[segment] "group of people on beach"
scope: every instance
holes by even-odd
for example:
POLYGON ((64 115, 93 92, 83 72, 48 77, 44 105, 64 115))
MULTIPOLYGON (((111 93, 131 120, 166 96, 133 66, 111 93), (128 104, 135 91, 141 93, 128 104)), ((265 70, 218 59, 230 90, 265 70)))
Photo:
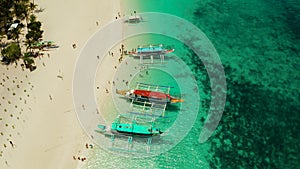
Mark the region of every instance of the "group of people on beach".
POLYGON ((73 156, 74 161, 75 160, 79 160, 83 162, 84 161, 88 158, 84 157, 77 157, 76 159, 76 156, 73 156))
MULTIPOLYGON (((119 48, 120 56, 118 60, 120 64, 123 60, 124 55, 128 54, 127 53, 127 50, 125 50, 125 45, 123 44, 121 44, 121 48, 119 48)), ((114 57, 114 53, 112 51, 108 51, 108 55, 114 57)), ((105 89, 105 92, 108 93, 109 93, 109 91, 106 87, 105 89)), ((114 69, 117 69, 117 66, 114 66, 114 69)), ((113 85, 115 85, 115 83, 113 80, 113 85)), ((110 84, 110 81, 108 81, 108 84, 110 84)), ((128 82, 126 82, 126 85, 128 85, 128 82)), ((96 57, 99 59, 99 56, 96 57)), ((128 64, 126 61, 126 65, 128 64)), ((99 87, 96 88, 99 89, 99 87)))
MULTIPOLYGON (((73 160, 78 160, 84 162, 86 160, 88 159, 85 157, 81 157, 79 156, 75 157, 77 156, 73 156, 73 160)), ((93 149, 94 145, 93 147, 93 144, 90 144, 86 143, 85 145, 86 149, 93 149)))

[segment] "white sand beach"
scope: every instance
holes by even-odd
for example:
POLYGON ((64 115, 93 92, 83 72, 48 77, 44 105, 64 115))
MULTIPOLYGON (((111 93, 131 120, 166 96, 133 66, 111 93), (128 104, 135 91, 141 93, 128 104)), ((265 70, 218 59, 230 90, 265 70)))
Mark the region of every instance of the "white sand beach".
POLYGON ((23 71, 19 65, 15 68, 12 64, 7 71, 6 65, 0 67, 1 74, 0 85, 1 96, 0 107, 1 117, 0 126, 1 130, 0 141, 0 168, 25 169, 56 169, 60 168, 71 169, 75 168, 83 162, 77 159, 78 157, 83 158, 86 150, 85 143, 92 144, 82 129, 78 120, 73 103, 72 88, 72 81, 76 60, 85 44, 88 39, 99 29, 122 14, 120 1, 90 0, 92 1, 67 0, 63 1, 55 0, 48 1, 36 0, 37 6, 45 11, 36 14, 42 25, 44 32, 44 40, 53 40, 59 47, 59 48, 44 52, 44 56, 36 60, 37 69, 33 72, 26 70, 23 71), (71 47, 76 43, 76 48, 71 47))

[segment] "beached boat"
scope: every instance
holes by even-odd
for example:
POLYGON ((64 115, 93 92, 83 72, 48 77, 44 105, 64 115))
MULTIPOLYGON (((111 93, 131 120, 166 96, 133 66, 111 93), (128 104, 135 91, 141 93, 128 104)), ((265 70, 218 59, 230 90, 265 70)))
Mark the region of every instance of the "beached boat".
POLYGON ((56 43, 53 41, 41 41, 34 43, 29 46, 34 49, 37 48, 58 48, 58 46, 54 44, 56 43))

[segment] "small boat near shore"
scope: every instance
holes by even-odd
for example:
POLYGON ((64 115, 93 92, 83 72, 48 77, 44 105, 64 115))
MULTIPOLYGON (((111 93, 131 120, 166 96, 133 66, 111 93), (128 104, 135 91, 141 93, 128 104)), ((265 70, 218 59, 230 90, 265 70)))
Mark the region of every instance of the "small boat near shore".
POLYGON ((142 101, 152 102, 159 103, 159 102, 164 103, 169 103, 171 104, 183 102, 185 100, 178 98, 174 97, 169 94, 161 92, 148 90, 135 89, 133 90, 124 90, 118 91, 120 90, 115 91, 118 92, 116 93, 124 96, 127 98, 142 101))
POLYGON ((138 83, 135 89, 129 90, 116 90, 116 93, 124 96, 134 101, 139 101, 151 103, 171 104, 176 103, 184 102, 184 100, 183 99, 172 96, 169 93, 171 88, 174 88, 172 87, 163 85, 151 84, 142 83, 138 83))
POLYGON ((139 15, 135 15, 133 16, 129 16, 127 20, 124 22, 133 23, 138 23, 142 21, 142 17, 139 15))
POLYGON ((110 126, 98 125, 98 129, 100 129, 101 130, 96 130, 97 132, 105 134, 109 133, 116 134, 124 135, 137 136, 147 137, 153 136, 157 136, 163 133, 159 128, 153 127, 153 123, 149 125, 145 125, 139 124, 135 121, 137 120, 132 120, 132 122, 131 123, 121 122, 120 119, 121 116, 119 116, 110 126))
POLYGON ((147 45, 139 46, 134 50, 128 53, 133 56, 142 56, 159 55, 163 55, 169 53, 174 52, 174 49, 172 48, 168 48, 166 47, 162 44, 158 44, 154 45, 147 45))

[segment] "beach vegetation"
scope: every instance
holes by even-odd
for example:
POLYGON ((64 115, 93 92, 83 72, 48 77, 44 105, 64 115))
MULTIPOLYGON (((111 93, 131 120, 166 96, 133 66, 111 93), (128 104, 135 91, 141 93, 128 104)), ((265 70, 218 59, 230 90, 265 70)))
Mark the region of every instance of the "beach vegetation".
POLYGON ((33 52, 26 52, 25 54, 24 52, 23 60, 25 67, 26 68, 27 68, 31 71, 35 70, 36 68, 36 66, 34 66, 34 62, 35 64, 33 57, 34 59, 35 55, 33 52))
POLYGON ((8 65, 9 64, 14 62, 18 60, 22 56, 21 51, 20 45, 17 43, 12 43, 10 44, 1 51, 1 54, 3 58, 2 57, 2 62, 3 62, 8 65))
POLYGON ((34 62, 34 58, 39 57, 40 52, 43 48, 43 46, 34 47, 36 43, 37 44, 41 41, 43 36, 42 23, 38 20, 34 14, 34 10, 38 7, 32 0, 19 0, 15 1, 7 0, 1 0, 0 3, 0 59, 1 62, 6 65, 10 65, 12 63, 16 63, 19 59, 23 60, 24 64, 20 64, 31 70, 35 70, 34 62))
MULTIPOLYGON (((13 19, 13 14, 10 9, 12 8, 13 4, 10 0, 1 0, 0 3, 0 35, 4 35, 6 34, 6 30, 9 29, 6 27, 10 26, 10 22, 11 24, 13 19)), ((4 36, 1 36, 1 40, 3 37, 4 36)))
POLYGON ((29 13, 29 0, 21 0, 17 1, 14 1, 13 4, 13 12, 16 18, 21 19, 21 20, 27 18, 29 13))
POLYGON ((43 30, 41 30, 41 22, 37 21, 36 22, 36 17, 33 15, 31 15, 30 18, 30 24, 29 22, 27 26, 28 30, 28 31, 27 35, 26 33, 27 45, 32 45, 30 44, 36 43, 42 38, 43 30))

